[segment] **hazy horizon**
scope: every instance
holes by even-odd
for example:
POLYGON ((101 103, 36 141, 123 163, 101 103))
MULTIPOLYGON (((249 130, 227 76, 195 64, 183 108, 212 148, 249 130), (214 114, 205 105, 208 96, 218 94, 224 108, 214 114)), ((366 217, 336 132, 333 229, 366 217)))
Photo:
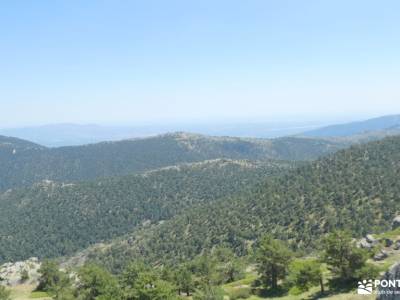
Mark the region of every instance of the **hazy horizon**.
POLYGON ((396 115, 396 113, 380 115, 373 114, 357 115, 328 115, 320 116, 304 115, 300 116, 286 115, 278 115, 270 117, 236 118, 211 118, 187 120, 183 119, 179 120, 161 120, 143 121, 126 120, 112 121, 102 120, 72 121, 36 122, 28 122, 12 123, 4 125, 0 122, 0 129, 30 128, 37 127, 46 127, 63 125, 82 126, 116 127, 136 127, 159 126, 178 126, 216 125, 221 125, 262 124, 274 124, 278 125, 291 124, 307 124, 326 125, 360 121, 390 115, 396 115))
POLYGON ((168 133, 179 132, 185 132, 213 136, 230 136, 246 138, 277 138, 286 136, 307 135, 315 129, 328 128, 329 125, 349 124, 350 128, 354 126, 357 127, 358 122, 368 120, 369 126, 360 128, 371 128, 371 130, 377 130, 373 124, 380 124, 377 128, 387 129, 394 125, 396 125, 400 115, 396 115, 395 121, 387 115, 382 118, 377 119, 363 118, 352 118, 348 119, 343 117, 320 120, 265 121, 231 120, 230 122, 221 120, 218 121, 177 123, 153 123, 131 124, 86 124, 66 123, 50 124, 34 126, 28 126, 5 128, 0 128, 0 135, 15 137, 37 143, 44 146, 53 147, 72 146, 96 143, 107 141, 114 141, 155 136, 168 133))

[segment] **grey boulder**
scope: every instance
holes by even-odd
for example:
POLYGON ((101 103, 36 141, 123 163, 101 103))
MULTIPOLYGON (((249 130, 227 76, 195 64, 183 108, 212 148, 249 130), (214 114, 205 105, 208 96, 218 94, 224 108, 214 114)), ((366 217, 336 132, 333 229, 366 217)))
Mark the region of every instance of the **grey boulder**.
POLYGON ((396 229, 400 227, 400 216, 397 216, 393 219, 392 224, 392 229, 396 229))
POLYGON ((376 261, 380 261, 383 260, 388 257, 388 254, 385 252, 387 251, 381 250, 372 258, 376 261))

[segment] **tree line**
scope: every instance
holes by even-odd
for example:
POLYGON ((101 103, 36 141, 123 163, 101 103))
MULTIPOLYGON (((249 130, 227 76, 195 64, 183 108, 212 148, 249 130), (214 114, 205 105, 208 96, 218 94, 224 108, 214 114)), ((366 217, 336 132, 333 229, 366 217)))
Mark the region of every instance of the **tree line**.
MULTIPOLYGON (((319 286, 320 290, 319 294, 323 297, 327 287, 331 290, 348 286, 354 287, 354 283, 360 279, 369 278, 376 278, 380 271, 367 261, 370 254, 364 250, 357 247, 350 233, 345 231, 335 231, 321 239, 319 249, 313 256, 303 257, 289 248, 288 244, 281 240, 275 239, 270 235, 263 236, 260 240, 251 256, 244 258, 237 257, 230 249, 220 247, 210 253, 199 256, 194 259, 179 265, 166 265, 152 266, 141 261, 134 261, 130 263, 120 272, 115 274, 96 264, 90 263, 76 270, 60 270, 58 264, 53 261, 44 261, 39 269, 40 277, 37 290, 46 292, 55 300, 111 300, 176 300, 191 296, 193 300, 223 300, 226 293, 221 285, 234 282, 244 278, 246 270, 249 266, 254 267, 258 275, 250 290, 245 290, 240 293, 228 293, 229 299, 247 299, 251 294, 264 295, 286 292, 293 294, 300 294, 315 286, 319 286)), ((8 300, 7 293, 4 288, 0 290, 0 300, 8 300)))

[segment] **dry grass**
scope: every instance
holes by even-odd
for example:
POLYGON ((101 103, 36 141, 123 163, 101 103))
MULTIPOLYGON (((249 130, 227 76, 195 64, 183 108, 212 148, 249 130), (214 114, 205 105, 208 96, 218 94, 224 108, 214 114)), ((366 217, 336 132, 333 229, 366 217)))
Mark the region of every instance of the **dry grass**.
POLYGON ((47 297, 43 297, 42 298, 43 294, 32 294, 33 289, 34 291, 34 286, 30 285, 18 285, 18 286, 11 288, 11 299, 14 300, 29 300, 33 299, 42 300, 49 300, 52 298, 47 297))

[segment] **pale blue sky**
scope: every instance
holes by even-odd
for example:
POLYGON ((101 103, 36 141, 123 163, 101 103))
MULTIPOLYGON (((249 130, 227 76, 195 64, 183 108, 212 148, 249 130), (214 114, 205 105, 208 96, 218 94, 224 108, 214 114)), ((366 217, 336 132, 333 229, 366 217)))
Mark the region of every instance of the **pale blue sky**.
POLYGON ((69 122, 123 123, 224 120, 262 120, 294 118, 324 118, 328 116, 375 116, 385 114, 400 113, 400 1, 337 0, 303 1, 268 0, 258 1, 229 0, 135 1, 2 1, 0 7, 0 126, 69 122))

